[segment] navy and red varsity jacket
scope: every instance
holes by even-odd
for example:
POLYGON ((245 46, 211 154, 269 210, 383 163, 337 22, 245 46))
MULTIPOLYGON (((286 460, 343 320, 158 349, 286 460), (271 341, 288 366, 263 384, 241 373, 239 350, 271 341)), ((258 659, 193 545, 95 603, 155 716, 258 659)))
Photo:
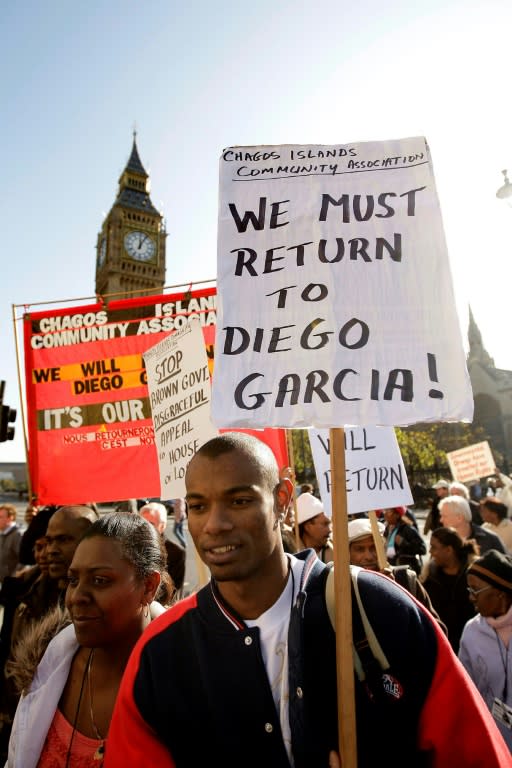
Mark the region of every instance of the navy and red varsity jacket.
MULTIPOLYGON (((250 628, 223 602, 213 583, 178 603, 150 624, 132 652, 120 689, 107 741, 105 768, 138 768, 146 765, 161 768, 201 768, 213 764, 229 768, 290 768, 279 722, 260 649, 258 628, 250 628)), ((358 768, 390 765, 394 768, 457 768, 510 768, 510 755, 484 703, 438 627, 423 608, 391 580, 369 571, 360 571, 357 582, 366 613, 391 666, 377 695, 356 679, 356 705, 358 768)), ((290 702, 289 710, 295 768, 321 768, 328 765, 328 751, 338 749, 335 635, 325 605, 325 584, 328 568, 309 550, 298 556, 306 560, 299 595, 291 614, 288 645, 290 702)))

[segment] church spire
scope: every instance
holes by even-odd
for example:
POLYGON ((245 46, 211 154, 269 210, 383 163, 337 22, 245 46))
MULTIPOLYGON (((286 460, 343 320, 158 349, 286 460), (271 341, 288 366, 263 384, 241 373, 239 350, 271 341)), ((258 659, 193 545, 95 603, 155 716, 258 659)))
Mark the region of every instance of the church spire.
POLYGON ((469 318, 468 337, 469 345, 468 362, 478 362, 482 365, 495 368, 494 360, 492 359, 483 345, 481 333, 477 325, 472 312, 471 306, 469 306, 469 318))
POLYGON ((125 172, 130 171, 148 178, 148 175, 140 159, 137 146, 136 139, 136 129, 133 132, 133 144, 131 154, 125 169, 125 172))
POLYGON ((136 138, 136 132, 134 129, 133 136, 133 141, 131 153, 125 168, 122 173, 119 179, 119 189, 117 199, 117 204, 147 212, 158 214, 158 212, 152 203, 149 194, 150 188, 149 175, 146 171, 140 159, 136 138))

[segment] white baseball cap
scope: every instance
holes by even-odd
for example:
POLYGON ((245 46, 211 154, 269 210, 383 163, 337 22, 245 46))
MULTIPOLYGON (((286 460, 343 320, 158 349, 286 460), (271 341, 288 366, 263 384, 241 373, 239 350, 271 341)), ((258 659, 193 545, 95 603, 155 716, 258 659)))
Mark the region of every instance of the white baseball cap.
MULTIPOLYGON (((349 521, 348 526, 348 535, 349 543, 372 534, 371 521, 367 518, 357 518, 357 519, 349 521)), ((378 521, 376 522, 381 536, 385 528, 383 524, 378 521)))
POLYGON ((311 519, 324 511, 322 502, 310 493, 305 492, 299 495, 296 502, 297 510, 297 517, 299 525, 311 519))

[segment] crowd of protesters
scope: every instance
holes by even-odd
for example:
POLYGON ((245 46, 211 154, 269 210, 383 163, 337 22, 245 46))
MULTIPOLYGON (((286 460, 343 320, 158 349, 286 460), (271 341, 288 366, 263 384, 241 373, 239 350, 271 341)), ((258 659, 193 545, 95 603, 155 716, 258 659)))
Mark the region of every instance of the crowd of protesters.
MULTIPOLYGON (((153 764, 168 768, 203 764, 213 752, 222 755, 222 765, 339 766, 335 640, 329 594, 334 556, 331 522, 313 485, 296 486, 291 468, 278 469, 270 451, 253 437, 226 434, 202 447, 187 469, 187 502, 179 500, 173 531, 179 544, 166 538, 167 507, 148 501, 136 511, 99 514, 94 503, 27 509, 24 529, 18 525, 14 506, 0 503, 0 550, 2 625, 0 631, 0 756, 9 768, 85 768, 153 764), (186 537, 182 525, 188 515, 188 531, 212 578, 199 592, 183 597, 186 537)), ((512 752, 512 512, 512 479, 497 472, 492 492, 475 502, 465 485, 441 480, 431 489, 435 497, 422 532, 413 511, 401 505, 377 511, 378 522, 364 512, 348 518, 349 559, 353 569, 353 607, 358 767, 386 761, 384 742, 398 714, 408 734, 394 750, 392 766, 509 766, 512 752), (389 691, 401 691, 392 707, 389 691)))

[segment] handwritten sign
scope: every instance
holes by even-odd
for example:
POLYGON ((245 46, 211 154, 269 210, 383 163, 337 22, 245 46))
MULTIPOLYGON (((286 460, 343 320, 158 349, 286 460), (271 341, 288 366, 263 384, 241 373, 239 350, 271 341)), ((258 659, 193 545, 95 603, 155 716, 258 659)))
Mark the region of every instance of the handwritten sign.
MULTIPOLYGON (((345 444, 346 488, 349 514, 382 508, 411 504, 413 500, 403 462, 394 431, 392 427, 345 427, 345 444)), ((329 431, 310 429, 309 436, 320 494, 326 515, 331 516, 331 480, 329 431)))
POLYGON ((464 483, 473 480, 477 480, 495 473, 496 463, 494 459, 489 445, 487 440, 446 454, 450 469, 454 480, 464 483))
POLYGON ((213 418, 218 427, 306 427, 334 427, 342 424, 405 425, 421 421, 472 420, 473 401, 457 317, 442 222, 428 145, 423 137, 402 140, 329 146, 295 145, 228 148, 221 156, 218 255, 219 318, 216 341, 216 369, 213 384, 213 418))
POLYGON ((152 416, 158 455, 161 487, 160 496, 163 500, 185 496, 186 492, 184 478, 187 465, 202 444, 218 433, 210 421, 210 380, 208 363, 200 323, 195 320, 168 337, 143 354, 147 372, 152 416))

